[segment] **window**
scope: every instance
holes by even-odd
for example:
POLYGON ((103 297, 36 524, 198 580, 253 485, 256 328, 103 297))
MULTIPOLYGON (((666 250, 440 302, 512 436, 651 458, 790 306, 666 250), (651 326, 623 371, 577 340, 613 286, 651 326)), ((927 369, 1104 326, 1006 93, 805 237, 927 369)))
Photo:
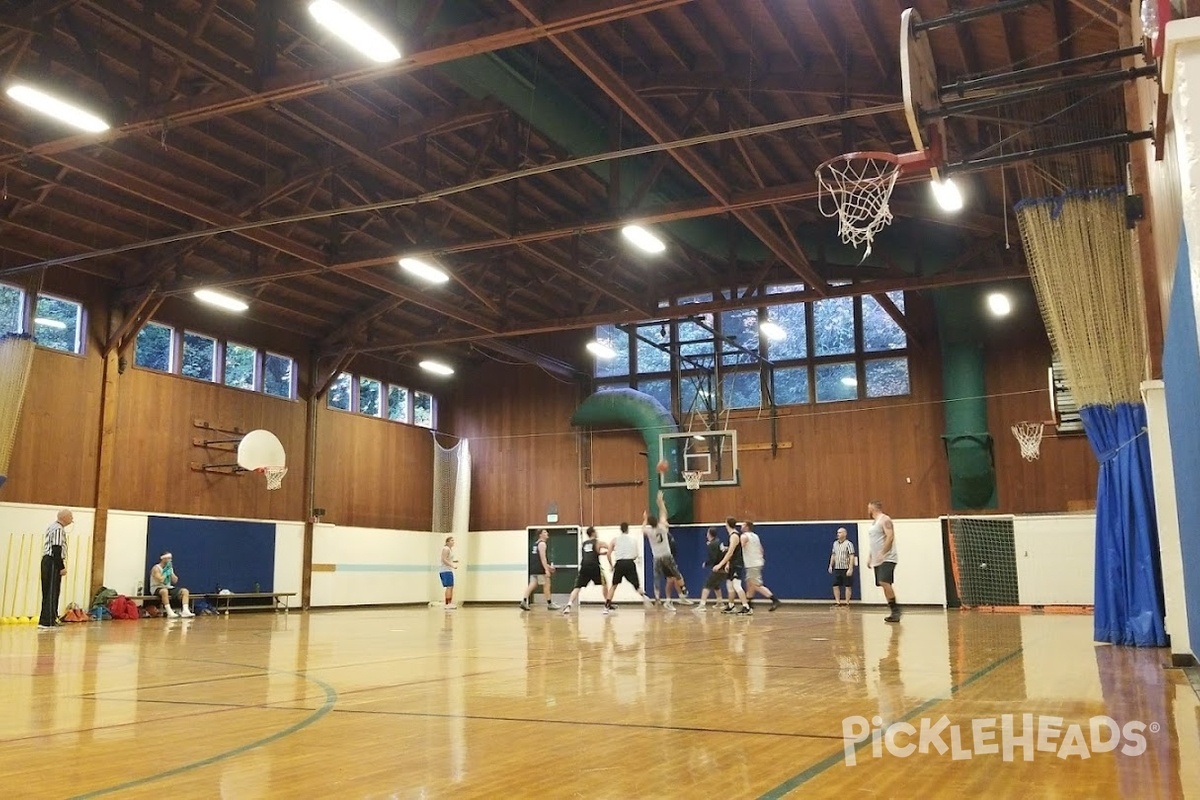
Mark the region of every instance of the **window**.
POLYGON ((774 372, 774 400, 777 405, 805 404, 810 402, 809 383, 809 372, 806 366, 799 367, 777 368, 774 372))
POLYGON ((758 322, 758 309, 748 308, 721 313, 721 334, 725 356, 723 360, 726 365, 736 364, 742 358, 748 358, 738 349, 729 345, 732 343, 751 351, 757 351, 759 345, 758 322))
POLYGON ((723 379, 722 393, 724 408, 737 409, 759 408, 762 400, 759 371, 752 371, 726 372, 723 379))
POLYGON ((637 367, 639 374, 659 372, 668 372, 670 368, 670 352, 653 345, 670 345, 670 326, 666 324, 656 324, 638 327, 637 331, 638 339, 636 347, 637 367))
MULTIPOLYGON (((831 356, 855 353, 854 299, 849 297, 821 300, 813 303, 813 332, 815 356, 831 356)), ((820 392, 820 383, 818 379, 818 395, 820 392)))
POLYGON ((163 372, 171 372, 174 364, 174 328, 154 322, 148 322, 138 333, 135 346, 135 366, 163 372))
POLYGON ((606 344, 616 353, 616 357, 609 359, 595 359, 595 377, 600 378, 623 376, 629 374, 630 366, 630 345, 628 333, 613 325, 604 325, 597 327, 595 335, 596 340, 606 344))
POLYGON ((340 373, 330 386, 327 401, 329 408, 347 411, 351 410, 352 377, 347 373, 340 373))
POLYGON ((680 383, 680 410, 685 418, 692 413, 698 413, 705 414, 715 409, 715 402, 710 393, 709 382, 705 376, 700 373, 684 373, 680 383))
POLYGON ((382 384, 379 380, 363 377, 359 377, 359 396, 358 411, 362 414, 377 417, 382 416, 382 384))
POLYGON ((263 382, 262 386, 264 393, 286 399, 292 399, 294 395, 294 361, 289 357, 267 352, 263 356, 263 382))
POLYGON ((389 420, 408 423, 410 419, 409 412, 409 392, 407 388, 396 386, 390 386, 388 392, 388 400, 387 415, 389 420))
POLYGON ((653 380, 643 380, 638 383, 638 390, 654 398, 661 403, 663 407, 669 411, 672 409, 672 388, 670 379, 655 379, 653 380))
MULTIPOLYGON (((863 350, 867 352, 902 350, 907 347, 907 335, 873 296, 863 296, 862 304, 863 350)), ((886 295, 900 312, 904 312, 904 295, 902 291, 893 291, 886 295)))
POLYGON ((808 358, 806 305, 802 303, 793 303, 770 306, 766 309, 767 318, 782 328, 786 334, 786 338, 776 341, 767 340, 767 352, 770 359, 777 361, 808 358))
POLYGON ((235 388, 254 390, 255 382, 257 362, 257 349, 248 346, 227 342, 225 350, 224 377, 223 381, 225 385, 235 388))
POLYGON ((33 333, 35 342, 41 346, 66 352, 81 353, 81 328, 82 306, 76 302, 44 295, 38 295, 33 322, 33 333))
POLYGON ((20 288, 0 283, 0 336, 11 333, 20 333, 24 308, 24 293, 20 288))
POLYGON ((206 381, 215 381, 216 340, 211 337, 188 331, 184 331, 183 340, 181 373, 185 376, 206 381))
POLYGON ((816 366, 815 371, 816 399, 818 403, 858 399, 858 385, 855 362, 846 363, 822 364, 816 366))
POLYGON ((872 398, 905 395, 910 394, 910 384, 907 358, 883 359, 865 361, 866 396, 872 398))
POLYGON ((417 391, 413 393, 414 423, 419 426, 429 428, 435 427, 435 414, 434 399, 431 395, 417 391))

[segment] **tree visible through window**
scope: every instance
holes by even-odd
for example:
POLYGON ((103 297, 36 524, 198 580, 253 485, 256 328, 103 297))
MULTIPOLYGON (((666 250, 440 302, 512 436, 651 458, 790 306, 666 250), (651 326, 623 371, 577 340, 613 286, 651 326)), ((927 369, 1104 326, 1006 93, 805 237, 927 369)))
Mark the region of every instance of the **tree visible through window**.
POLYGON ((433 428, 435 424, 434 403, 434 398, 429 394, 417 391, 413 393, 414 423, 422 427, 433 428))
POLYGON ((332 383, 328 391, 328 405, 331 408, 346 411, 351 411, 352 376, 347 373, 340 373, 332 383))
POLYGON ((263 361, 263 391, 267 394, 286 399, 292 399, 294 390, 293 373, 294 361, 289 357, 271 353, 265 353, 263 361))
POLYGON ((173 329, 168 326, 152 322, 148 322, 138 334, 135 346, 135 366, 163 372, 170 372, 173 367, 173 329))
POLYGON ((623 376, 629 374, 630 366, 630 339, 629 334, 613 325, 603 325, 597 327, 595 335, 596 340, 608 345, 616 354, 615 358, 607 359, 597 358, 595 362, 595 377, 600 378, 623 376))
POLYGON ((255 386, 255 378, 257 362, 257 349, 234 343, 227 343, 225 350, 224 379, 224 384, 230 387, 253 390, 255 386))
MULTIPOLYGON (((900 350, 907 348, 907 335, 874 297, 869 295, 862 298, 862 311, 863 343, 864 351, 869 352, 900 350)), ((898 311, 905 312, 903 291, 894 291, 887 294, 888 299, 895 305, 898 311)))
POLYGON ((0 284, 0 335, 21 332, 24 293, 18 287, 0 284))
POLYGON ((370 416, 381 417, 381 405, 382 385, 380 381, 371 378, 359 377, 359 413, 370 416))
POLYGON ((409 422, 409 393, 407 388, 392 385, 394 386, 389 386, 388 395, 388 419, 405 423, 409 422))
POLYGON ((215 380, 216 339, 193 332, 184 332, 183 339, 181 373, 185 376, 207 381, 215 380))
POLYGON ((41 346, 72 353, 80 353, 80 336, 82 307, 79 303, 58 298, 43 295, 38 297, 34 317, 33 332, 35 342, 41 346))

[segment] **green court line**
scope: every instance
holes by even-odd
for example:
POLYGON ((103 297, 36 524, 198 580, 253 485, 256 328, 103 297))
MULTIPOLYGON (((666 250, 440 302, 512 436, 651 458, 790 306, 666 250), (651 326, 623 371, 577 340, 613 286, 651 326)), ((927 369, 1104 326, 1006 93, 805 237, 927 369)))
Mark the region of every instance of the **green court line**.
MULTIPOLYGON (((76 796, 70 800, 87 800, 127 790, 170 778, 238 756, 250 751, 273 743, 309 727, 333 710, 338 698, 336 690, 329 684, 317 678, 299 672, 277 671, 267 670, 261 674, 289 674, 296 675, 319 686, 325 692, 325 700, 322 706, 307 717, 284 729, 265 737, 197 761, 189 763, 148 776, 76 796)), ((230 665, 246 667, 246 665, 230 665)))
MULTIPOLYGON (((845 752, 844 748, 811 766, 761 795, 758 800, 778 800, 838 764, 844 762, 845 752)), ((1019 648, 974 673, 958 684, 952 685, 950 692, 951 697, 963 689, 983 678, 1023 653, 1023 648, 1019 648)), ((932 698, 911 710, 902 717, 898 722, 907 722, 950 698, 932 698)), ((862 750, 870 744, 872 739, 868 738, 857 744, 855 750, 862 750)))

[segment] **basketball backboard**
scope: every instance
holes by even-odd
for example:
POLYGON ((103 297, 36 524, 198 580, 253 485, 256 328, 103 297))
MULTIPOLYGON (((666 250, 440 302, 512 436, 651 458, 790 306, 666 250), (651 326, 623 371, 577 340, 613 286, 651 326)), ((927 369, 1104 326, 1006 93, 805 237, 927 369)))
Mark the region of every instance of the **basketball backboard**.
POLYGON ((254 430, 245 434, 238 444, 237 455, 238 465, 243 469, 252 471, 268 467, 286 467, 286 455, 283 447, 278 438, 268 430, 254 430))
POLYGON ((945 118, 922 118, 926 114, 940 108, 939 83, 928 31, 917 30, 922 18, 916 8, 908 8, 901 15, 900 46, 901 75, 906 118, 915 151, 929 151, 930 172, 934 180, 941 181, 938 166, 944 158, 945 138, 945 118))
POLYGON ((660 451, 668 463, 668 470, 661 480, 661 488, 686 487, 683 471, 699 472, 700 486, 738 485, 740 479, 737 460, 737 430, 707 430, 690 432, 673 432, 660 434, 660 451))

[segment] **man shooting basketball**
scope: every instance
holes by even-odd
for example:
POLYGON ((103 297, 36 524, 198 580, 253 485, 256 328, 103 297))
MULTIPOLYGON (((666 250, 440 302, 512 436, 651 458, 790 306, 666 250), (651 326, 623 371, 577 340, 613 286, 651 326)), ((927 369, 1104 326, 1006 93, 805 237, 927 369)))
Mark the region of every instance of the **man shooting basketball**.
POLYGON ((671 589, 673 585, 678 587, 681 603, 689 605, 685 584, 672 552, 667 513, 663 492, 659 490, 657 494, 657 515, 644 513, 642 534, 649 539, 654 559, 654 568, 656 577, 662 577, 665 581, 664 593, 665 595, 664 608, 669 611, 675 610, 671 600, 671 589))
POLYGON ((556 569, 549 563, 547 550, 549 534, 545 528, 539 531, 537 542, 531 546, 529 558, 529 566, 530 580, 520 605, 522 610, 526 611, 530 610, 530 601, 538 586, 542 587, 545 600, 548 609, 555 610, 559 608, 557 604, 553 603, 551 593, 551 577, 556 569))
POLYGON ((895 542, 895 533, 892 519, 883 512, 881 502, 873 499, 868 505, 868 512, 874 523, 868 533, 869 545, 871 550, 868 564, 875 572, 875 583, 882 589, 887 600, 890 612, 884 621, 897 624, 900 620, 900 612, 893 589, 894 572, 898 558, 895 542))

